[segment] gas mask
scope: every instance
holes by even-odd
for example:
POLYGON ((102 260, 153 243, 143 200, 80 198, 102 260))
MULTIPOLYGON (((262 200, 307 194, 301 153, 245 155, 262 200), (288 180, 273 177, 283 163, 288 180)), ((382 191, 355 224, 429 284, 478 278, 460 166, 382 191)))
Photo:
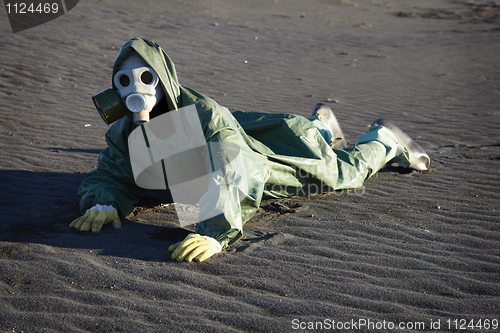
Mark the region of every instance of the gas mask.
POLYGON ((102 118, 108 125, 125 115, 126 108, 133 113, 134 124, 142 124, 149 121, 149 113, 158 103, 164 95, 163 89, 157 74, 137 53, 133 53, 124 61, 119 66, 118 71, 113 78, 113 82, 117 89, 116 91, 109 88, 100 93, 93 96, 94 103, 102 118))

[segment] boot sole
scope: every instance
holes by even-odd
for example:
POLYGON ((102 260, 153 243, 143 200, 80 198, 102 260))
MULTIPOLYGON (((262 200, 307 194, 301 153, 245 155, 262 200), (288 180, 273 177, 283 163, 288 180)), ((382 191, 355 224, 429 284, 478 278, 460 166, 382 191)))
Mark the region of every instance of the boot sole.
POLYGON ((334 140, 341 139, 334 143, 333 148, 336 149, 342 149, 346 147, 345 138, 338 122, 332 110, 326 105, 322 103, 317 103, 313 110, 312 115, 320 114, 324 119, 330 126, 333 132, 332 135, 334 140))
POLYGON ((399 144, 400 143, 409 151, 409 156, 410 168, 420 171, 425 171, 429 169, 430 163, 430 159, 428 155, 423 148, 419 145, 408 135, 397 126, 391 122, 387 120, 383 119, 377 119, 371 126, 381 126, 387 128, 393 132, 396 136, 399 144))

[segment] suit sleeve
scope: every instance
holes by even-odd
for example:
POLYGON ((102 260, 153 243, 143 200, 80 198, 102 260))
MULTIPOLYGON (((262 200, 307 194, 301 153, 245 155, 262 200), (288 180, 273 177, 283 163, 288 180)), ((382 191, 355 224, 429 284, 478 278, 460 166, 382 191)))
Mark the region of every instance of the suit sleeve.
POLYGON ((97 204, 107 205, 111 205, 117 209, 120 216, 124 217, 133 211, 134 207, 138 202, 143 190, 136 185, 131 167, 128 149, 128 136, 133 128, 132 123, 126 116, 113 124, 106 134, 106 140, 108 147, 99 154, 98 168, 88 173, 85 180, 80 186, 77 193, 81 195, 80 208, 82 215, 88 209, 97 204))
POLYGON ((237 242, 243 235, 243 225, 252 217, 259 207, 263 192, 266 177, 265 172, 255 155, 245 144, 240 132, 231 128, 225 128, 214 135, 208 142, 210 146, 222 143, 230 143, 240 148, 238 156, 225 166, 223 172, 213 173, 212 185, 209 190, 200 201, 200 211, 204 211, 207 205, 209 210, 215 207, 223 207, 223 213, 211 218, 203 220, 197 225, 197 233, 215 238, 225 248, 237 242))

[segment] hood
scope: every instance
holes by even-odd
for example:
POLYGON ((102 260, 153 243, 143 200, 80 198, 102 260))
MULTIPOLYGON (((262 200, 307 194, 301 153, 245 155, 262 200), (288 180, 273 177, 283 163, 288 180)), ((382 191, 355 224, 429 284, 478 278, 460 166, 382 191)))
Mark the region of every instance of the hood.
MULTIPOLYGON (((210 98, 194 90, 179 84, 174 64, 168 56, 159 45, 152 41, 141 38, 134 38, 123 45, 120 50, 115 60, 112 78, 118 71, 120 64, 127 58, 130 53, 137 52, 144 60, 158 75, 166 97, 154 108, 168 108, 168 110, 156 110, 160 113, 177 110, 190 105, 195 104, 203 131, 207 141, 220 130, 227 127, 235 128, 239 128, 238 124, 231 114, 228 109, 220 105, 210 98)), ((129 119, 131 127, 127 127, 129 131, 133 131, 133 125, 132 113, 127 110, 125 119, 129 119)), ((112 88, 116 90, 114 83, 112 88)))
MULTIPOLYGON (((181 107, 181 93, 174 64, 168 56, 159 45, 152 41, 141 38, 134 38, 122 46, 115 60, 112 79, 118 71, 121 63, 132 53, 136 51, 144 60, 157 74, 159 78, 165 94, 165 98, 168 106, 168 111, 175 110, 181 107)), ((117 89, 113 82, 113 89, 117 89)))

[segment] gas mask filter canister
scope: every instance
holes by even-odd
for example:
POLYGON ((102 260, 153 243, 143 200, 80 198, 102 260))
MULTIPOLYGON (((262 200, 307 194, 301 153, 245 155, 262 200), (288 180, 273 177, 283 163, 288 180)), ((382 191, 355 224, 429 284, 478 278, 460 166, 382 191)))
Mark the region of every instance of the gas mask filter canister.
POLYGON ((106 124, 109 125, 115 121, 125 116, 126 112, 126 108, 122 101, 120 97, 114 89, 109 88, 91 97, 97 110, 106 124))

